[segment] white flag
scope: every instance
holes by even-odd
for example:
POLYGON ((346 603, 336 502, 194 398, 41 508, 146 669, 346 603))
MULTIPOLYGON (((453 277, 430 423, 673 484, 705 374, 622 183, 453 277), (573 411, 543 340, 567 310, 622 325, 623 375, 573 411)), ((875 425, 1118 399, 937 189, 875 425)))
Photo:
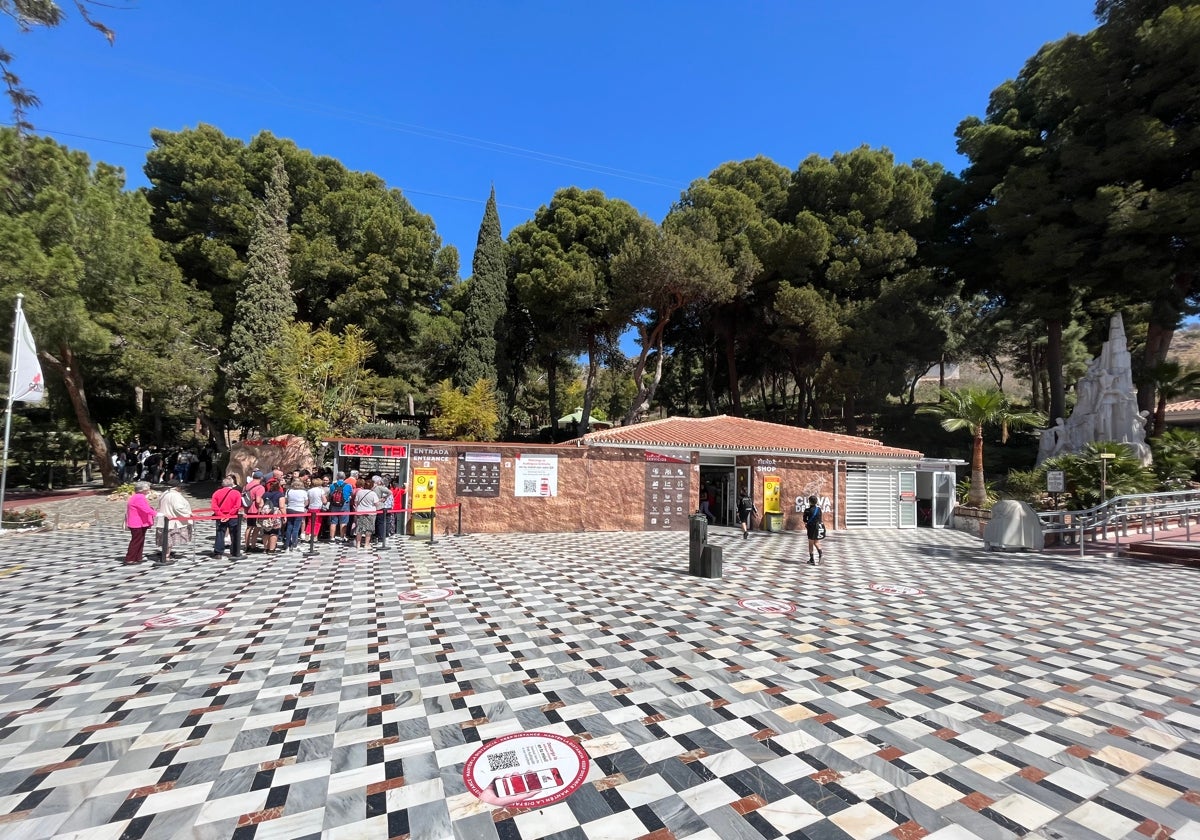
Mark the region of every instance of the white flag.
POLYGON ((44 397, 44 381, 33 338, 25 319, 23 310, 17 309, 15 326, 16 336, 11 383, 13 388, 11 400, 29 403, 41 403, 44 397))

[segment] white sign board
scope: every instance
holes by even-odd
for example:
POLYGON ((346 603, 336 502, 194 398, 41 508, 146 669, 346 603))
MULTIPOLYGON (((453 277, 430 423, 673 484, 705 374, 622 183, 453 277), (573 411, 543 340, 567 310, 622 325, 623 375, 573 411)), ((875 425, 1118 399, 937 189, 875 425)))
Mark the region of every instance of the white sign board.
POLYGON ((522 453, 515 458, 515 497, 548 497, 557 496, 557 484, 558 462, 557 455, 533 455, 522 453))
POLYGON ((1065 492, 1065 483, 1064 472, 1060 470, 1051 470, 1046 473, 1047 488, 1047 492, 1052 493, 1061 493, 1065 492))

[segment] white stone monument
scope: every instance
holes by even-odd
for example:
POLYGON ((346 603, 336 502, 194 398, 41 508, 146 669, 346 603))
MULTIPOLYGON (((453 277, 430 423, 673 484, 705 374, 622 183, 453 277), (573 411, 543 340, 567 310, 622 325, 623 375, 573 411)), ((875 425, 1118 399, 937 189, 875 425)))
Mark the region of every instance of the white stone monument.
POLYGON ((1145 443, 1146 412, 1139 412, 1132 377, 1131 362, 1121 314, 1112 315, 1108 338, 1103 344, 1100 355, 1090 360, 1085 374, 1076 385, 1077 403, 1068 419, 1055 418, 1053 426, 1042 431, 1037 463, 1059 454, 1080 452, 1089 443, 1104 441, 1124 443, 1135 453, 1145 467, 1151 463, 1150 447, 1145 443))

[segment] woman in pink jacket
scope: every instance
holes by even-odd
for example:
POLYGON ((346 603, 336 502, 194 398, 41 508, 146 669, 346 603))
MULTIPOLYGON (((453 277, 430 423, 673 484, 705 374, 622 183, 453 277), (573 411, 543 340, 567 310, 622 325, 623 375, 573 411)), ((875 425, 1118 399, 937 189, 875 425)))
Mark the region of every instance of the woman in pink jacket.
POLYGON ((130 497, 127 504, 126 527, 130 529, 131 536, 124 561, 125 565, 141 563, 146 534, 155 521, 156 513, 147 500, 146 494, 150 489, 150 483, 142 481, 135 484, 134 492, 130 497))

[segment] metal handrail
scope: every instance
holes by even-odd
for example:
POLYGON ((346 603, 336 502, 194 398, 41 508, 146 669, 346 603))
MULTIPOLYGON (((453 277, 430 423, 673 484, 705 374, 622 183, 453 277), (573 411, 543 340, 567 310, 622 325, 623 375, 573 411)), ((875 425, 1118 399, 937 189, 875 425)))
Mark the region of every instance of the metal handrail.
POLYGON ((1075 538, 1080 548, 1080 556, 1086 556, 1087 541, 1107 540, 1111 529, 1119 550, 1122 535, 1128 536, 1131 523, 1144 533, 1148 529, 1153 540, 1156 527, 1165 527, 1169 520, 1177 520, 1185 529, 1189 540, 1192 521, 1200 522, 1200 491, 1188 490, 1117 496, 1100 505, 1077 511, 1042 511, 1038 513, 1044 535, 1058 534, 1075 538))

